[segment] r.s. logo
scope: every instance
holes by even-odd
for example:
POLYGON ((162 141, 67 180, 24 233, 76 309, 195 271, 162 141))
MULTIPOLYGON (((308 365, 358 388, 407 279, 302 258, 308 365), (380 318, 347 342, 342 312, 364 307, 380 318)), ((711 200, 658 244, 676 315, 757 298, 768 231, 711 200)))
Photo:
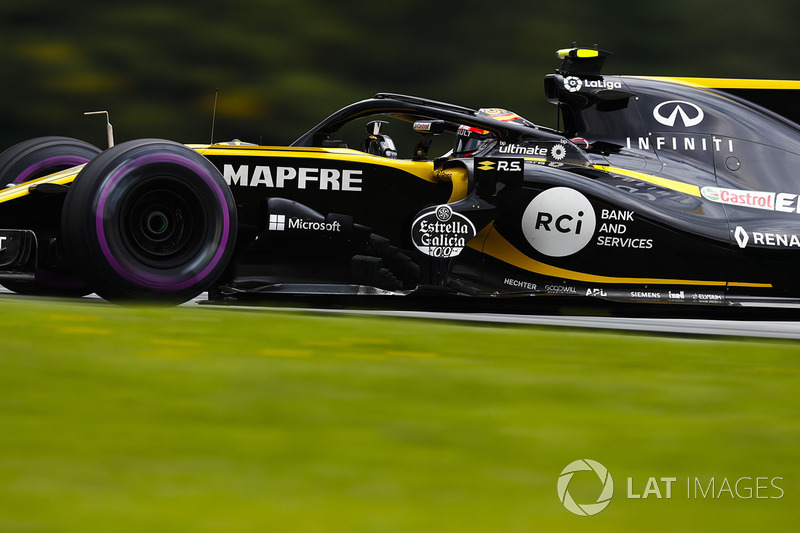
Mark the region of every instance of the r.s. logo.
POLYGON ((484 171, 511 172, 523 172, 523 160, 519 159, 510 159, 508 160, 496 159, 486 160, 478 162, 476 166, 479 170, 484 171))

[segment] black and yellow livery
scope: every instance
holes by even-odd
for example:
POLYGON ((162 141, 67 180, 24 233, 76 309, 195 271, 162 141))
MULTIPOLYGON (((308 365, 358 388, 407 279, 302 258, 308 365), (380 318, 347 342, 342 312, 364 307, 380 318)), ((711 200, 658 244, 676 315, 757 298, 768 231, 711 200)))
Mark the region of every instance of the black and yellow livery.
POLYGON ((263 147, 237 141, 206 145, 185 145, 154 139, 132 141, 102 151, 73 139, 54 137, 27 141, 0 154, 0 263, 0 282, 19 293, 79 294, 94 291, 107 299, 185 300, 207 289, 213 299, 284 293, 365 294, 455 294, 475 297, 569 295, 624 301, 737 305, 749 303, 794 305, 800 301, 800 282, 794 272, 800 261, 800 128, 797 124, 800 82, 606 76, 600 74, 608 52, 572 47, 558 52, 562 66, 545 80, 545 96, 560 109, 559 129, 542 128, 505 109, 475 109, 387 92, 340 109, 287 147, 263 147))

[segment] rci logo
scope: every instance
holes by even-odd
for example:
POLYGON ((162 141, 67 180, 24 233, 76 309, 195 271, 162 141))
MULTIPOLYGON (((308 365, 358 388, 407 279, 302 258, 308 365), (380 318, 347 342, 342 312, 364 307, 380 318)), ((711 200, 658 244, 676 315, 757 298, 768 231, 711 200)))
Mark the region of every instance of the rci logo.
POLYGON ((559 499, 567 510, 577 515, 584 516, 591 516, 599 513, 607 507, 613 495, 613 480, 607 469, 601 464, 588 458, 571 462, 561 473, 559 477, 557 486, 559 499), (602 490, 595 503, 579 504, 574 501, 568 489, 575 473, 581 471, 593 471, 598 477, 602 484, 602 490))
POLYGON ((596 225, 596 217, 592 204, 581 192, 565 187, 553 187, 542 192, 533 199, 525 210, 522 217, 522 231, 532 247, 540 253, 552 257, 563 257, 571 255, 581 250, 591 241, 596 225))

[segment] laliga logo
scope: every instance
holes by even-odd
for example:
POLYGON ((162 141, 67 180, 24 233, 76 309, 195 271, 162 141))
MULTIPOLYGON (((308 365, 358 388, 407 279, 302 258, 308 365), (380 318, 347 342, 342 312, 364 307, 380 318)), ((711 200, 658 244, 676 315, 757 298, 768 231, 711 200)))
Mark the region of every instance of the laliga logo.
POLYGON ((584 516, 590 516, 598 514, 608 506, 613 495, 613 480, 607 469, 601 464, 595 461, 588 459, 573 461, 562 471, 559 477, 557 486, 558 494, 560 500, 567 510, 577 515, 584 516), (580 471, 593 471, 598 477, 602 484, 602 491, 597 499, 595 503, 579 504, 574 501, 568 490, 568 487, 575 473, 580 471))
POLYGON ((565 86, 569 92, 576 92, 581 90, 583 84, 581 79, 577 77, 573 76, 569 76, 564 79, 565 86))
POLYGON ((701 123, 704 118, 704 112, 699 106, 685 101, 674 100, 662 102, 653 111, 653 116, 659 123, 669 127, 674 127, 679 115, 682 122, 685 127, 692 127, 701 123), (685 106, 692 110, 691 115, 683 108, 685 106))

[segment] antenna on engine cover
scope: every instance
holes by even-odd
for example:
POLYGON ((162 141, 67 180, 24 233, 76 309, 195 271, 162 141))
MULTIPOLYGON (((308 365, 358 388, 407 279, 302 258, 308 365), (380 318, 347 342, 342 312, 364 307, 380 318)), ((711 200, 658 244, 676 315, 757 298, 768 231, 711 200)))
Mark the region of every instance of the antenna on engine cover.
POLYGON ((212 115, 211 136, 210 140, 210 144, 214 144, 213 140, 214 136, 215 121, 217 105, 219 90, 219 88, 216 88, 215 95, 213 110, 212 115))
POLYGON ((106 124, 107 136, 108 148, 114 147, 114 141, 113 128, 110 122, 109 115, 108 111, 94 111, 92 112, 85 112, 84 115, 91 115, 104 114, 106 118, 107 126, 106 124))

